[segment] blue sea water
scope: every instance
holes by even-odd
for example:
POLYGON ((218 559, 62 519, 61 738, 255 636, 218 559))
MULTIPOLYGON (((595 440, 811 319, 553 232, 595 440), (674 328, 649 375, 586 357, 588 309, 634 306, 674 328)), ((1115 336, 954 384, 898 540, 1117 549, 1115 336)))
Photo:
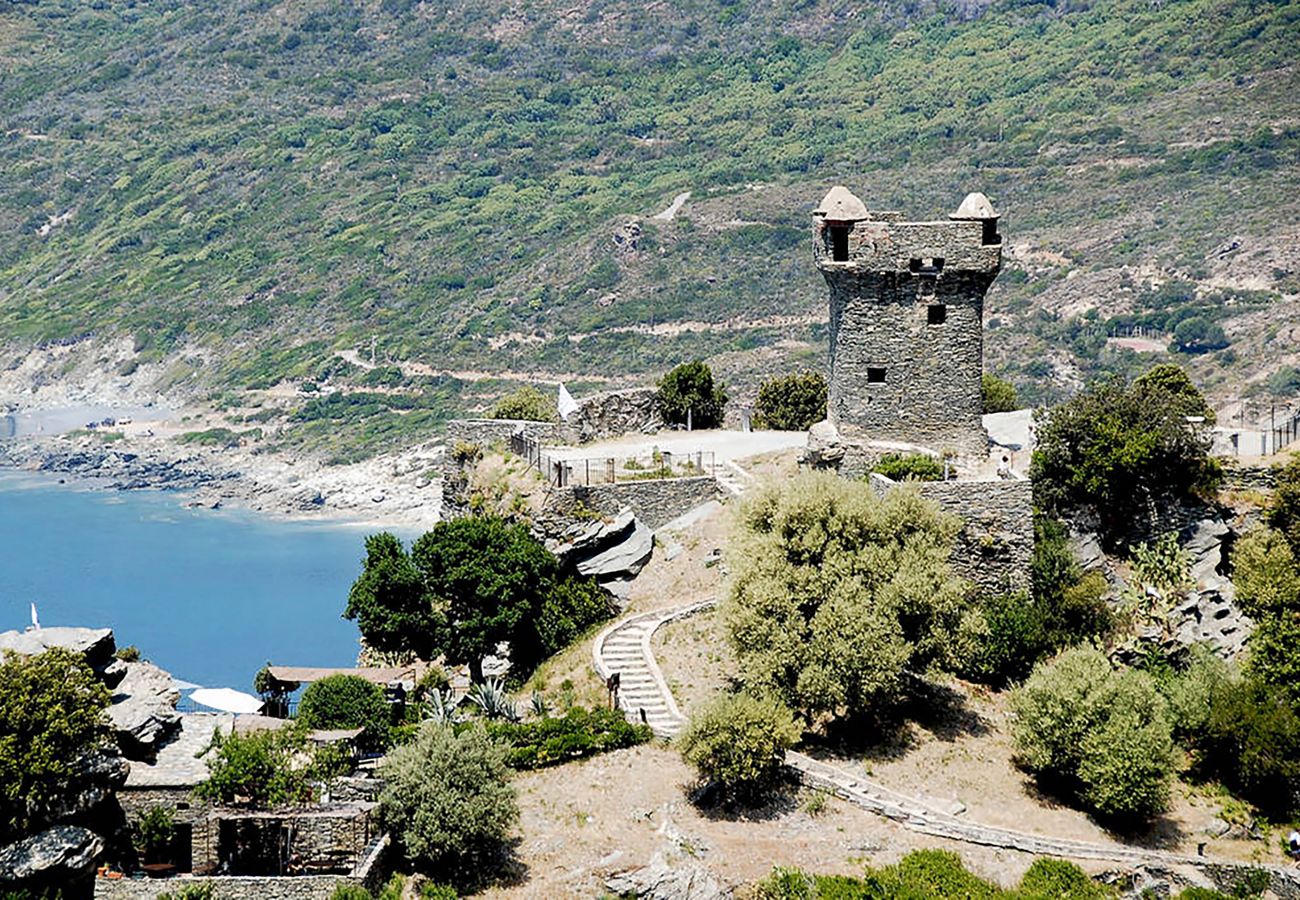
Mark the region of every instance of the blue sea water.
POLYGON ((231 687, 250 692, 253 675, 267 661, 288 665, 354 666, 359 640, 355 624, 340 618, 350 585, 360 571, 364 537, 371 529, 329 524, 287 522, 246 512, 182 508, 183 496, 161 492, 107 492, 59 484, 55 478, 0 470, 0 630, 23 629, 30 624, 30 602, 35 601, 42 626, 69 625, 113 628, 119 646, 136 645, 147 658, 181 679, 210 687, 231 687))

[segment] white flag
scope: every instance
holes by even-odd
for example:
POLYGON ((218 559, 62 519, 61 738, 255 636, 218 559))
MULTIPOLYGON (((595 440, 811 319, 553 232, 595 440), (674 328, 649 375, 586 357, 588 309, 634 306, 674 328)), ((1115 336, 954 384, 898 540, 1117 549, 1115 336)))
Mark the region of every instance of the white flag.
POLYGON ((577 412, 579 408, 578 404, 567 390, 562 382, 559 386, 557 405, 559 413, 562 419, 566 421, 572 413, 577 412))
POLYGON ((32 627, 36 629, 40 628, 37 612, 34 602, 31 602, 31 615, 32 627))

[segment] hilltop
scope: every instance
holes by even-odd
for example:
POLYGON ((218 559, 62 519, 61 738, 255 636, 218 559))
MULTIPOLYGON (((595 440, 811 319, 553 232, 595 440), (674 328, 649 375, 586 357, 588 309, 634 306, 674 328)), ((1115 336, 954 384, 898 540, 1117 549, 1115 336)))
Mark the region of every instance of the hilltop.
POLYGON ((768 372, 820 364, 824 356, 824 289, 807 252, 809 214, 829 183, 846 182, 874 208, 902 209, 911 217, 944 216, 969 189, 988 192, 1003 214, 1009 259, 988 300, 987 366, 1011 379, 1032 402, 1052 402, 1100 372, 1132 372, 1145 360, 1107 337, 1143 325, 1165 346, 1179 321, 1200 319, 1180 359, 1220 401, 1251 391, 1288 397, 1300 382, 1300 230, 1294 207, 1300 172, 1300 78, 1291 49, 1300 3, 1227 0, 966 3, 678 2, 658 5, 354 2, 240 0, 214 5, 0 1, 0 229, 0 331, 9 364, 35 384, 77 379, 130 393, 198 398, 290 425, 280 443, 351 459, 403 444, 461 410, 483 406, 512 379, 567 377, 579 389, 650 378, 681 359, 708 356, 745 398, 768 372), (327 402, 298 391, 304 385, 339 389, 327 402), (35 359, 30 350, 68 344, 35 359))

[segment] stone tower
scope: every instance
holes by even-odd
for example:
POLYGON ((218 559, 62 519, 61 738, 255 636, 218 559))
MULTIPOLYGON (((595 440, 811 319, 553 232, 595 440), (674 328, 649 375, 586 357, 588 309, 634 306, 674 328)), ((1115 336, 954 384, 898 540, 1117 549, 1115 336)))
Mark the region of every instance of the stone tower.
POLYGON ((984 295, 1001 267, 1001 245, 997 214, 983 193, 970 193, 947 221, 909 222, 894 212, 872 212, 845 187, 833 187, 815 212, 814 258, 829 288, 829 425, 836 441, 873 457, 905 444, 982 460, 987 452, 987 438, 981 422, 982 324, 984 295))

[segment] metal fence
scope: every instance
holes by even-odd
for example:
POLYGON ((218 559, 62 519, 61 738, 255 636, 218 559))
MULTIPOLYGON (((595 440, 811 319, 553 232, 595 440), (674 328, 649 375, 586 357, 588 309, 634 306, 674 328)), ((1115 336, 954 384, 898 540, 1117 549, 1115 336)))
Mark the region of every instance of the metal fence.
POLYGON ((713 451, 676 452, 655 450, 650 453, 600 457, 562 458, 546 453, 541 442, 522 433, 515 433, 510 440, 510 451, 525 459, 530 467, 536 469, 551 486, 594 485, 715 475, 716 459, 713 451))

